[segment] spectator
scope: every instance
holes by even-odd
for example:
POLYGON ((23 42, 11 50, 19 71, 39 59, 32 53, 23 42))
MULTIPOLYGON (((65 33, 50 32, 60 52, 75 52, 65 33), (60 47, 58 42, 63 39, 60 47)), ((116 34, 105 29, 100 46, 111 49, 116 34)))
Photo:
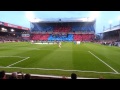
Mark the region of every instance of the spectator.
POLYGON ((77 75, 74 73, 71 74, 71 79, 77 79, 77 75))
POLYGON ((9 79, 18 79, 18 77, 17 72, 13 72, 11 76, 10 75, 9 79))
POLYGON ((5 71, 3 70, 4 71, 0 71, 0 79, 6 79, 5 71))
POLYGON ((24 79, 31 79, 31 75, 30 74, 26 74, 24 77, 24 79))

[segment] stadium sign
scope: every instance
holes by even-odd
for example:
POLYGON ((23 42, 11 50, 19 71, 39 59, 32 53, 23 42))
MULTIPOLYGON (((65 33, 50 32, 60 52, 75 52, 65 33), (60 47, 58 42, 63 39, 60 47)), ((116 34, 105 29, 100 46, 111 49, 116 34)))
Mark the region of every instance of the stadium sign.
POLYGON ((21 29, 25 30, 29 30, 29 28, 22 27, 21 29))
POLYGON ((18 26, 11 24, 8 23, 8 25, 9 27, 18 28, 18 26))
POLYGON ((30 37, 30 34, 22 34, 22 37, 30 37))

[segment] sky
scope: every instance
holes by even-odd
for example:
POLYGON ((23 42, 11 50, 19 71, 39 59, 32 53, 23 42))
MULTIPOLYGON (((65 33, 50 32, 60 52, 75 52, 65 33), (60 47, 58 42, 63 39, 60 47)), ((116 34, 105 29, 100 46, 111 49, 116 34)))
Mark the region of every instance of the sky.
MULTIPOLYGON (((79 18, 90 17, 95 14, 91 14, 94 12, 92 11, 31 11, 33 16, 36 18, 40 18, 38 19, 43 18, 79 18)), ((109 23, 111 20, 111 25, 114 26, 119 24, 120 20, 120 11, 96 11, 99 12, 99 13, 96 18, 96 33, 100 33, 103 32, 103 25, 105 28, 106 29, 110 27, 110 23, 109 23)), ((17 25, 20 25, 21 26, 30 28, 30 22, 29 22, 27 17, 26 14, 27 11, 0 11, 0 21, 1 21, 17 25)), ((30 16, 30 15, 31 14, 27 15, 30 16)))

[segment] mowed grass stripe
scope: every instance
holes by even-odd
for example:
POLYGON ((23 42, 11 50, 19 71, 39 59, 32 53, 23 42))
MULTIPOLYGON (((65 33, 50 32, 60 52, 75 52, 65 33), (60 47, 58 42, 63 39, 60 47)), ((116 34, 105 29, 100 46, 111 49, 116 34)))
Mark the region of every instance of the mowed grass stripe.
POLYGON ((72 45, 71 43, 67 44, 69 43, 64 43, 63 45, 62 43, 62 48, 59 48, 59 47, 50 54, 43 58, 42 62, 39 62, 42 64, 42 68, 43 67, 54 69, 58 68, 59 69, 73 69, 72 59, 72 49, 71 50, 71 51, 66 51, 71 49, 69 48, 72 48, 72 45), (46 66, 43 65, 45 65, 46 63, 46 66))
POLYGON ((112 70, 104 65, 104 64, 99 61, 91 55, 88 53, 88 50, 90 49, 86 48, 86 47, 83 43, 80 45, 72 45, 74 46, 73 49, 73 59, 74 69, 77 70, 82 70, 86 71, 84 70, 91 71, 106 72, 112 72, 112 70), (81 51, 75 51, 76 49, 79 50, 81 51), (82 52, 82 51, 86 51, 87 52, 82 52))
MULTIPOLYGON (((27 60, 23 62, 19 63, 13 66, 31 67, 42 68, 50 68, 67 69, 80 70, 97 71, 98 70, 99 71, 110 71, 107 69, 101 69, 103 70, 99 69, 105 66, 98 65, 100 67, 98 67, 95 65, 100 61, 98 61, 94 58, 89 55, 88 52, 84 52, 82 51, 87 51, 87 50, 84 46, 84 44, 79 45, 75 45, 72 43, 63 43, 62 46, 62 48, 58 48, 58 45, 51 45, 53 46, 48 45, 32 45, 30 44, 29 48, 35 47, 36 46, 36 48, 42 47, 43 46, 44 49, 48 49, 49 50, 51 49, 51 51, 44 50, 40 50, 38 51, 34 50, 30 50, 28 51, 22 50, 23 52, 16 54, 17 56, 20 55, 18 56, 30 57, 30 60, 27 60), (63 51, 66 50, 70 50, 66 52, 63 51), (96 66, 97 67, 97 70, 96 70, 96 66), (71 62, 72 59, 72 64, 71 62), (74 58, 73 56, 74 54, 74 58), (59 52, 60 51, 62 52, 59 52)), ((22 48, 21 46, 20 48, 22 48)), ((26 48, 28 48, 27 46, 26 48)), ((25 50, 25 47, 24 48, 25 50)))
MULTIPOLYGON (((91 71, 104 72, 114 72, 109 68, 107 67, 91 55, 89 55, 88 51, 92 51, 94 54, 107 63, 112 67, 119 72, 120 72, 120 60, 119 62, 120 54, 120 49, 115 48, 113 47, 105 46, 97 44, 89 43, 81 43, 80 45, 76 45, 72 43, 62 43, 62 48, 58 48, 58 45, 41 45, 31 44, 27 42, 28 43, 24 42, 20 43, 15 43, 15 45, 12 43, 0 44, 1 48, 0 46, 1 51, 0 52, 0 56, 6 56, 4 55, 11 56, 17 56, 26 57, 30 57, 28 61, 26 60, 17 64, 11 67, 33 68, 37 68, 56 69, 75 70, 91 71), (4 48, 4 45, 6 47, 4 48), (52 58, 54 60, 51 60, 52 58), (9 46, 11 45, 12 47, 9 46), (8 44, 8 48, 7 46, 8 44), (49 59, 50 57, 51 59, 49 59), (49 64, 50 62, 50 66, 49 64), (46 65, 47 64, 49 65, 46 65), (53 64, 55 65, 52 65, 53 64), (42 66, 44 67, 41 67, 42 66), (50 67, 52 68, 49 68, 50 67), (60 68, 61 67, 63 68, 60 68), (70 69, 71 68, 73 69, 70 69)), ((29 70, 29 74, 30 73, 48 74, 65 75, 70 75, 71 72, 67 72, 53 71, 55 72, 47 70, 49 71, 45 72, 47 71, 32 70, 29 70)), ((86 74, 76 72, 78 75, 83 76, 95 77, 99 75, 97 75, 92 73, 86 74)), ((105 77, 116 78, 118 78, 119 76, 116 77, 116 75, 114 76, 115 75, 110 76, 109 74, 104 74, 105 77)), ((23 71, 26 72, 28 71, 27 69, 23 71)), ((7 70, 11 70, 9 69, 4 69, 7 70)), ((18 60, 17 57, 16 59, 18 60)), ((14 71, 13 69, 12 71, 14 71)), ((102 73, 101 75, 103 75, 102 73)))
POLYGON ((19 61, 25 58, 13 57, 0 57, 0 66, 7 66, 14 63, 19 61))
MULTIPOLYGON (((55 46, 51 45, 53 46, 47 45, 40 45, 38 46, 37 44, 38 48, 38 49, 41 48, 46 48, 47 47, 49 49, 51 48, 51 50, 34 50, 30 50, 26 52, 23 52, 19 54, 16 54, 22 56, 26 56, 30 57, 28 61, 27 60, 23 62, 19 63, 13 66, 17 66, 22 67, 20 66, 25 67, 40 67, 41 65, 41 63, 40 62, 44 59, 42 58, 47 57, 47 55, 51 54, 54 50, 58 48, 58 45, 53 45, 55 46), (42 47, 42 46, 43 46, 44 47, 42 47)), ((34 45, 31 46, 34 47, 34 45)), ((43 66, 45 64, 44 62, 43 66)), ((36 48, 37 48, 37 47, 36 46, 36 48)))
POLYGON ((107 66, 111 69, 116 73, 119 73, 117 71, 105 62, 98 57, 94 54, 92 52, 88 51, 88 52, 96 58, 107 66))
POLYGON ((115 69, 116 71, 120 72, 120 49, 116 48, 118 47, 114 48, 114 46, 110 47, 111 46, 106 46, 98 44, 88 43, 84 45, 87 47, 85 48, 87 48, 91 51, 97 56, 103 60, 105 62, 115 69))
POLYGON ((33 53, 33 57, 32 55, 31 57, 29 61, 20 62, 22 63, 16 65, 14 66, 18 66, 20 67, 22 65, 24 67, 44 68, 53 68, 53 69, 55 68, 62 69, 60 68, 65 69, 70 69, 74 68, 72 66, 72 61, 71 63, 72 59, 72 51, 65 51, 64 53, 65 47, 69 49, 66 50, 70 49, 67 47, 71 47, 72 49, 72 43, 71 45, 67 43, 63 43, 62 46, 62 48, 59 48, 58 45, 54 45, 46 47, 46 49, 48 48, 48 50, 31 50, 33 51, 29 52, 29 55, 26 56, 28 56, 32 54, 30 53, 33 53), (26 65, 27 64, 24 63, 31 63, 26 65), (49 50, 50 48, 53 50, 49 50))

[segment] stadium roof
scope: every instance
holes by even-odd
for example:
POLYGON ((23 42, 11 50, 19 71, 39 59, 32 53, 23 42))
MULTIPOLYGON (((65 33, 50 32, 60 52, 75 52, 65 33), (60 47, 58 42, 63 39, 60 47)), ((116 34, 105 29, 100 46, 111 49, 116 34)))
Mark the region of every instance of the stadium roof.
POLYGON ((24 27, 12 24, 5 22, 0 21, 0 26, 10 27, 13 28, 25 30, 31 30, 28 28, 24 27))
POLYGON ((120 25, 118 25, 116 26, 110 28, 112 29, 108 28, 107 30, 103 31, 103 33, 112 31, 119 30, 120 29, 120 25))
POLYGON ((85 17, 87 18, 51 18, 41 19, 35 18, 29 22, 34 23, 47 22, 93 22, 97 20, 93 18, 85 17))

